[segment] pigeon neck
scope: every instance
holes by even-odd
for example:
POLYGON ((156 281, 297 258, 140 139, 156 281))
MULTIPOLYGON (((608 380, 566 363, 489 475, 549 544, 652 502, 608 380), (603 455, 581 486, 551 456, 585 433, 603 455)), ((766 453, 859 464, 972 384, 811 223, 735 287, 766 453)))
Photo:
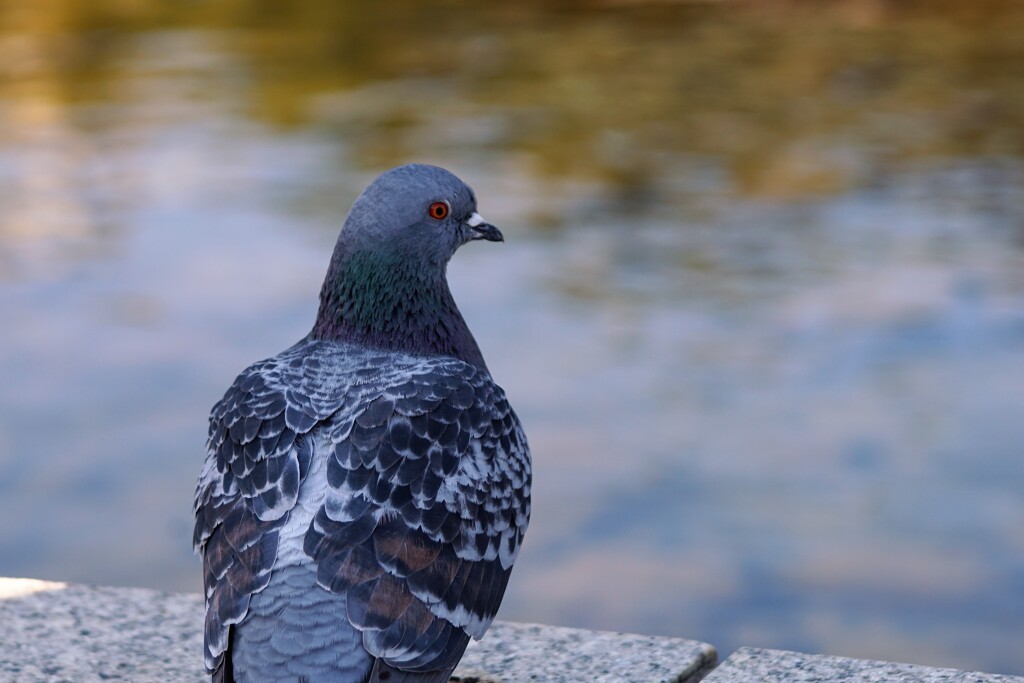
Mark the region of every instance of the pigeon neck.
POLYGON ((486 365, 478 346, 456 305, 446 281, 444 266, 430 266, 405 259, 364 252, 336 255, 321 291, 318 315, 310 337, 317 339, 329 339, 422 356, 443 355, 452 356, 486 370, 486 365))

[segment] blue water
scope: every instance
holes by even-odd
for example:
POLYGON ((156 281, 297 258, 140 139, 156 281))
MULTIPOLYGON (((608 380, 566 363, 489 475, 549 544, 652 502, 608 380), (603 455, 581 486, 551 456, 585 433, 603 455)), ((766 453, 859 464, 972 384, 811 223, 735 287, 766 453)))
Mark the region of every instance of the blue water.
MULTIPOLYGON (((1024 674, 1024 164, 1010 155, 931 156, 845 188, 796 196, 734 192, 728 174, 702 155, 672 154, 651 194, 577 175, 553 179, 518 154, 491 147, 496 106, 462 120, 470 143, 450 145, 451 122, 426 115, 406 132, 402 158, 445 164, 475 186, 483 214, 504 230, 505 245, 469 244, 450 265, 452 288, 494 371, 524 421, 535 457, 535 518, 500 615, 510 619, 683 636, 714 642, 725 655, 740 645, 766 646, 1024 674)), ((141 36, 119 60, 115 95, 75 103, 0 89, 0 202, 0 515, 0 574, 199 591, 199 568, 191 553, 191 494, 203 456, 207 411, 244 365, 282 350, 308 331, 329 253, 348 205, 368 180, 394 160, 360 154, 351 134, 314 121, 284 128, 249 115, 236 55, 203 32, 173 31, 141 36)), ((321 104, 360 111, 392 96, 366 86, 321 104)), ((413 93, 423 82, 378 85, 413 93)))

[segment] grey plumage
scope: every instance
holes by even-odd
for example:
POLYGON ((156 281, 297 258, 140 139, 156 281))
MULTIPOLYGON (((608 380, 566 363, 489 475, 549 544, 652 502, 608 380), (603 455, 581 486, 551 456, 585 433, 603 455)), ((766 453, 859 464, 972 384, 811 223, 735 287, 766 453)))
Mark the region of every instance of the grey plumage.
POLYGON ((495 615, 529 521, 531 474, 527 440, 501 389, 492 381, 480 352, 448 290, 443 271, 454 250, 471 239, 500 240, 501 233, 478 217, 473 191, 448 172, 429 166, 406 166, 382 175, 357 200, 341 233, 321 295, 321 307, 312 333, 293 347, 242 372, 211 413, 207 458, 196 492, 194 545, 202 555, 207 606, 205 638, 206 663, 215 681, 327 681, 352 683, 379 680, 425 683, 447 680, 471 637, 481 638, 495 615), (442 220, 427 212, 440 201, 451 211, 442 220))
POLYGON ((270 679, 253 676, 252 672, 272 672, 276 680, 298 681, 304 678, 310 682, 324 680, 325 673, 333 671, 339 680, 363 680, 372 666, 373 658, 362 648, 360 631, 350 628, 338 628, 337 596, 323 590, 311 590, 315 583, 314 570, 310 567, 294 565, 275 570, 273 579, 264 590, 252 595, 245 625, 233 631, 230 650, 238 682, 270 679))

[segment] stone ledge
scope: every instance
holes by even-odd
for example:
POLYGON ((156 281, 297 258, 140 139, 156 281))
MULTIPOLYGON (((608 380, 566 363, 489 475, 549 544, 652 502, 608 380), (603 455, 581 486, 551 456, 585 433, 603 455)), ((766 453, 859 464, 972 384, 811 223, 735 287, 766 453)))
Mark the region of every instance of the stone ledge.
POLYGON ((591 681, 597 683, 637 682, 696 683, 716 664, 716 651, 711 645, 689 640, 506 622, 495 622, 482 641, 472 641, 453 678, 465 683, 476 680, 480 683, 548 682, 591 681))
MULTIPOLYGON (((0 579, 0 682, 91 683, 110 680, 136 683, 209 682, 202 668, 202 598, 194 594, 173 594, 144 589, 97 587, 22 579, 0 579)), ((742 647, 715 669, 715 648, 697 641, 504 622, 496 622, 483 641, 472 642, 452 681, 464 683, 565 683, 583 681, 599 683, 695 683, 703 678, 704 683, 816 683, 835 680, 856 683, 1024 683, 1024 678, 819 655, 742 647)))
MULTIPOLYGON (((165 593, 143 589, 96 587, 21 579, 0 579, 0 681, 9 682, 92 683, 102 681, 129 681, 133 683, 206 682, 202 664, 202 600, 200 595, 165 593)), ((472 643, 455 674, 464 682, 501 683, 635 682, 640 683, 693 683, 715 664, 715 649, 710 645, 688 640, 599 632, 497 621, 482 641, 472 643)))
POLYGON ((1024 683, 1024 678, 1010 676, 965 672, 957 670, 821 655, 810 655, 785 651, 750 648, 740 648, 704 679, 704 683, 820 683, 828 681, 840 681, 850 683, 1024 683))

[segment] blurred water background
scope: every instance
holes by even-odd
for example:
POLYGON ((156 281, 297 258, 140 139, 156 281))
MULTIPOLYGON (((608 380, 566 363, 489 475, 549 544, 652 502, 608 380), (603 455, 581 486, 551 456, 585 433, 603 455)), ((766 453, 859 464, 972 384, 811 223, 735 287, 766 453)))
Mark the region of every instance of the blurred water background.
POLYGON ((208 410, 243 366, 285 348, 308 331, 331 247, 349 204, 369 179, 386 167, 413 160, 444 164, 474 184, 484 215, 503 228, 506 245, 469 245, 450 265, 453 292, 527 428, 535 456, 535 518, 501 613, 502 618, 698 638, 729 651, 747 644, 1024 674, 1024 6, 1018 1, 658 2, 615 0, 495 3, 449 2, 40 0, 0 6, 0 574, 199 591, 200 571, 190 547, 192 489, 203 455, 208 410))

